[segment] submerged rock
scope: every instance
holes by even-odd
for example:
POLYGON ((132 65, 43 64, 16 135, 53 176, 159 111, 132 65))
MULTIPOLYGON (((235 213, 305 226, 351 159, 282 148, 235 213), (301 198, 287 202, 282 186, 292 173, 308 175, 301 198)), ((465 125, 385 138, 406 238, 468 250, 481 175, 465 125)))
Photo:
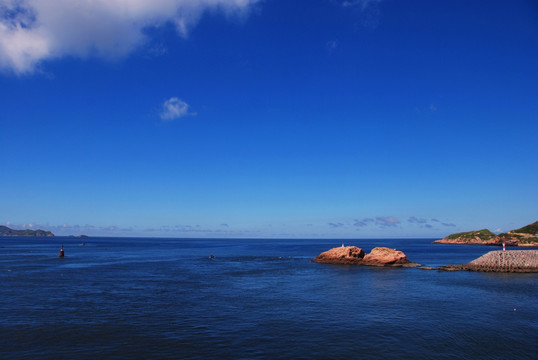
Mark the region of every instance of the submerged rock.
POLYGON ((419 265, 412 262, 407 259, 405 254, 401 251, 384 247, 376 247, 367 255, 362 249, 355 246, 342 247, 334 248, 322 253, 311 261, 319 263, 336 264, 377 266, 410 267, 419 265))
POLYGON ((438 270, 434 267, 428 266, 422 266, 420 267, 419 268, 419 269, 424 270, 438 270))
POLYGON ((436 270, 441 271, 458 271, 465 270, 464 265, 456 265, 451 264, 447 265, 441 266, 436 270))

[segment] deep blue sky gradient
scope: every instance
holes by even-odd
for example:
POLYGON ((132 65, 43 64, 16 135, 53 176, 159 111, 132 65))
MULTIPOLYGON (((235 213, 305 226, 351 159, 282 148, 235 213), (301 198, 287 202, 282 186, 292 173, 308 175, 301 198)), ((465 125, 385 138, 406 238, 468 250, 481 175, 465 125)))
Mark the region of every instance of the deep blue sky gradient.
POLYGON ((538 4, 534 1, 382 1, 363 6, 345 6, 337 0, 296 1, 266 0, 240 18, 209 12, 182 38, 171 25, 145 29, 150 41, 120 59, 64 57, 42 61, 35 73, 18 75, 4 71, 0 76, 0 199, 0 223, 17 227, 40 226, 64 235, 80 233, 133 236, 377 237, 440 237, 454 232, 480 228, 506 231, 538 220, 538 4), (189 114, 168 122, 160 118, 162 103, 173 96, 189 104, 189 114))

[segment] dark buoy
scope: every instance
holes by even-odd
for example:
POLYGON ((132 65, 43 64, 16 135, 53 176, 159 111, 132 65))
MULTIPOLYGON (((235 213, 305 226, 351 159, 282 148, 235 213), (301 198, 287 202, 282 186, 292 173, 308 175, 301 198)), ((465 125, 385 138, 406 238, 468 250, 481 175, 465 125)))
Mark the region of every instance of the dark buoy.
POLYGON ((214 254, 210 254, 209 258, 212 259, 216 258, 215 257, 214 254))
POLYGON ((61 248, 59 252, 59 257, 62 258, 64 257, 64 252, 63 245, 62 243, 61 248))

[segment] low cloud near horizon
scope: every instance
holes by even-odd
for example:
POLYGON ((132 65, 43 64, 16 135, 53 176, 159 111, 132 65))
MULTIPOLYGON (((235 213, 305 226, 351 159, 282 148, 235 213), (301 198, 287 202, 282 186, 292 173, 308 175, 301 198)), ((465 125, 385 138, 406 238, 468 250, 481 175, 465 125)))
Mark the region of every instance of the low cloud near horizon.
MULTIPOLYGON (((370 218, 356 219, 352 222, 355 227, 362 228, 371 225, 375 225, 381 228, 395 227, 401 225, 401 221, 397 218, 392 216, 378 216, 374 218, 370 218)), ((431 228, 435 227, 429 223, 427 219, 415 216, 410 216, 406 221, 411 224, 416 224, 422 227, 431 228)), ((446 227, 457 227, 454 223, 443 222, 437 219, 433 218, 430 221, 446 227)))
MULTIPOLYGON (((125 236, 130 237, 139 236, 145 234, 149 234, 153 236, 160 235, 180 235, 189 233, 212 234, 217 234, 221 235, 229 232, 229 225, 224 223, 219 226, 183 225, 174 225, 170 226, 164 225, 153 228, 142 228, 130 226, 104 225, 94 225, 88 224, 82 225, 76 224, 72 225, 66 223, 58 225, 31 223, 16 224, 9 222, 5 222, 4 225, 15 230, 39 230, 49 231, 58 236, 82 235, 97 236, 125 236)), ((247 234, 250 232, 239 229, 234 231, 234 234, 247 234)))
POLYGON ((118 0, 96 1, 50 0, 0 0, 0 70, 13 72, 18 75, 33 73, 43 60, 72 56, 81 58, 94 57, 109 59, 120 58, 129 54, 148 40, 145 29, 170 23, 174 25, 181 36, 187 36, 188 32, 199 20, 206 10, 218 11, 228 16, 245 14, 251 6, 261 0, 118 0))

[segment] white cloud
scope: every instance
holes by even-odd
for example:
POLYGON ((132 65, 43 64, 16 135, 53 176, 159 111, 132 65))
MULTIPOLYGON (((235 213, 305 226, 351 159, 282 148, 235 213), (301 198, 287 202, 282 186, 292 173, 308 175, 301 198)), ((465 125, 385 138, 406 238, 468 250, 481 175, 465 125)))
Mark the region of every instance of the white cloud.
POLYGON ((162 110, 160 116, 162 120, 172 120, 188 115, 196 115, 193 113, 189 113, 189 105, 182 100, 176 97, 172 97, 164 102, 162 106, 162 110))
POLYGON ((211 10, 219 11, 228 16, 245 13, 251 5, 261 0, 80 0, 0 0, 0 69, 12 71, 17 74, 32 73, 41 61, 66 56, 74 56, 82 58, 93 56, 104 58, 117 58, 127 55, 147 40, 144 29, 169 23, 174 23, 181 35, 186 36, 190 28, 196 24, 205 11, 211 10))
POLYGON ((335 40, 331 40, 326 43, 326 48, 329 54, 331 54, 335 52, 338 46, 338 42, 335 40))

